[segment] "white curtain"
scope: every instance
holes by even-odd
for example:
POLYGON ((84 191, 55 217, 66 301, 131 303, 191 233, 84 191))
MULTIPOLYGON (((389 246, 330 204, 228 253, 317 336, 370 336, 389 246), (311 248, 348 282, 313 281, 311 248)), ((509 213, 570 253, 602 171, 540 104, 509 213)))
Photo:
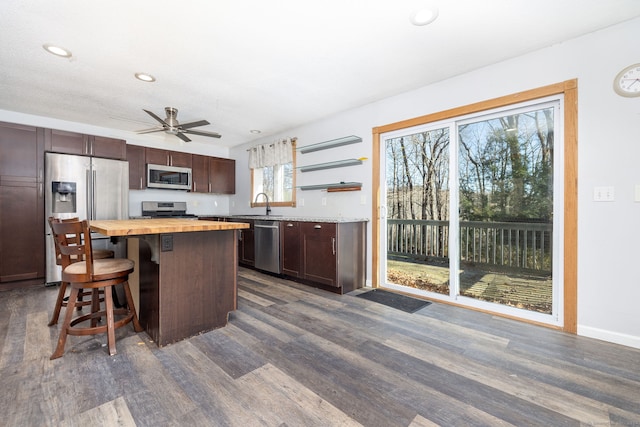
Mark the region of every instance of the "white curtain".
POLYGON ((293 140, 290 138, 285 138, 277 141, 271 144, 260 145, 253 147, 249 150, 249 168, 253 169, 286 164, 293 161, 293 140))

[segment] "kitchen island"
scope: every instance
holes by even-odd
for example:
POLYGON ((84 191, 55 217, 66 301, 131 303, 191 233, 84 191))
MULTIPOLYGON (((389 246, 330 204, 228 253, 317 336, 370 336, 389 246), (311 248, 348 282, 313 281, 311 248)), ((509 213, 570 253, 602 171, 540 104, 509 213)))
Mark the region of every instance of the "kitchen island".
POLYGON ((128 237, 128 257, 136 262, 135 272, 130 276, 130 283, 141 325, 159 347, 227 325, 228 313, 237 308, 237 230, 249 227, 242 223, 167 218, 162 219, 106 220, 94 220, 89 223, 92 231, 111 237, 128 237))

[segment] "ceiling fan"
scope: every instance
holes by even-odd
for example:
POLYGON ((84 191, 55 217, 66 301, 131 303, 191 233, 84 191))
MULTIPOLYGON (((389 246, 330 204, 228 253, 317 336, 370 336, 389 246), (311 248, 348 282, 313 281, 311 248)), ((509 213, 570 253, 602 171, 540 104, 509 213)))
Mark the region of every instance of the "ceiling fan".
POLYGON ((218 138, 222 137, 219 133, 206 131, 194 130, 192 128, 211 124, 205 120, 201 120, 183 124, 180 124, 177 119, 178 109, 170 107, 165 107, 166 117, 164 120, 152 112, 144 109, 143 110, 157 121, 159 122, 161 126, 149 129, 138 131, 137 134, 142 134, 162 131, 176 136, 186 142, 192 141, 184 134, 190 134, 218 138))

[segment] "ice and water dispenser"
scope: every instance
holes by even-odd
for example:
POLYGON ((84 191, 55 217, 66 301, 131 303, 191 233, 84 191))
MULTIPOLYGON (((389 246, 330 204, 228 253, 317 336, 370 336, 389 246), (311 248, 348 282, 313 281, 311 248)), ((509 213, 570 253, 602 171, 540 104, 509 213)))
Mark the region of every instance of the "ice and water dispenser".
POLYGON ((68 182, 52 181, 52 206, 51 208, 53 213, 73 213, 77 212, 76 205, 77 200, 76 195, 76 182, 68 182))

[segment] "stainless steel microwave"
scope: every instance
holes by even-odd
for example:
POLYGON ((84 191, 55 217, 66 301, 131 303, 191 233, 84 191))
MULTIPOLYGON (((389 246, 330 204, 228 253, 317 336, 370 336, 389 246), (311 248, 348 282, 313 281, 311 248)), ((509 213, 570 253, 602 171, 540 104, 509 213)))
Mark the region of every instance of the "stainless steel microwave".
POLYGON ((192 172, 191 168, 169 166, 153 164, 147 164, 147 188, 154 188, 182 190, 190 191, 192 184, 192 172))

